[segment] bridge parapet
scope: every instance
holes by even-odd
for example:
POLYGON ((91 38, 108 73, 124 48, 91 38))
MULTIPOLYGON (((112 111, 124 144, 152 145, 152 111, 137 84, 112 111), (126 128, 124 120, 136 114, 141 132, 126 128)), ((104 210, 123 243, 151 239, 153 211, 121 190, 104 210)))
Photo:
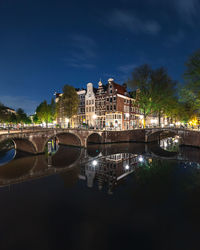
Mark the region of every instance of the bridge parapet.
POLYGON ((46 145, 49 139, 56 137, 57 141, 61 144, 82 147, 87 147, 87 142, 100 143, 107 143, 130 142, 149 142, 158 141, 161 133, 170 133, 174 135, 179 135, 181 138, 181 144, 184 145, 200 147, 200 131, 195 131, 183 129, 175 128, 162 128, 140 129, 117 131, 88 130, 82 129, 63 129, 57 128, 55 129, 43 129, 39 131, 29 131, 16 133, 12 133, 0 134, 0 142, 7 139, 10 139, 14 141, 16 149, 27 152, 32 154, 36 154, 43 153, 46 145))

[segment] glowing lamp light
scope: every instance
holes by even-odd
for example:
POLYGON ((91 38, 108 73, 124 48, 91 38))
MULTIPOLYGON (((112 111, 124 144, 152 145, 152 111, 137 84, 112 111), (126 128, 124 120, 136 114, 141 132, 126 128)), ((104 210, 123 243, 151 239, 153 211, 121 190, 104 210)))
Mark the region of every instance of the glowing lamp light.
POLYGON ((138 160, 140 161, 138 162, 143 162, 144 160, 142 156, 140 156, 138 160))
POLYGON ((125 168, 127 170, 129 170, 130 167, 128 166, 130 165, 126 165, 125 168))
POLYGON ((68 123, 69 123, 69 119, 67 118, 65 118, 65 122, 68 123))
POLYGON ((95 113, 92 117, 94 118, 92 119, 96 119, 97 117, 97 115, 95 113))
POLYGON ((130 116, 129 113, 126 113, 126 117, 128 118, 130 116))
POLYGON ((92 165, 95 166, 97 165, 97 161, 95 160, 93 160, 92 165))

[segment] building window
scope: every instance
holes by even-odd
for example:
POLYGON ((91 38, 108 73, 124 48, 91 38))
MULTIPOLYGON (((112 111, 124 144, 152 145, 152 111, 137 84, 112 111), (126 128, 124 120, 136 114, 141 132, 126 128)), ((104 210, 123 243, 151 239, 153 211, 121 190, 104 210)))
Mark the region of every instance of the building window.
POLYGON ((94 100, 92 100, 92 104, 94 104, 94 100))
POLYGON ((110 85, 110 88, 112 88, 112 85, 110 85))
POLYGON ((94 105, 92 108, 92 112, 94 112, 94 105))
POLYGON ((114 95, 113 100, 116 101, 116 96, 115 97, 114 95))
POLYGON ((110 90, 110 95, 112 92, 112 90, 110 90))
POLYGON ((116 105, 114 105, 113 109, 116 110, 116 105))
POLYGON ((86 112, 88 112, 88 107, 86 107, 86 112))
POLYGON ((107 101, 109 101, 109 97, 107 97, 107 101))
POLYGON ((91 112, 91 107, 89 107, 89 112, 91 112))
POLYGON ((107 106, 107 110, 109 110, 109 106, 107 106))
POLYGON ((110 97, 110 102, 112 102, 112 97, 110 97))

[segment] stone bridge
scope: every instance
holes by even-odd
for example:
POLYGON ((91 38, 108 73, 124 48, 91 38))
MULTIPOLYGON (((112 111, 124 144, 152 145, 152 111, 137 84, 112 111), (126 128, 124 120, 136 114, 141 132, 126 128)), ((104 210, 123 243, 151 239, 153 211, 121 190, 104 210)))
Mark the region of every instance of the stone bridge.
POLYGON ((48 141, 52 138, 56 139, 59 144, 75 146, 80 147, 87 147, 87 143, 106 143, 129 142, 153 142, 157 141, 161 138, 165 138, 170 136, 177 135, 180 137, 180 143, 183 145, 200 147, 200 132, 198 131, 189 130, 176 128, 153 128, 151 129, 141 129, 118 131, 87 130, 75 129, 43 129, 35 131, 27 131, 15 133, 10 133, 0 134, 0 142, 6 140, 10 139, 14 142, 16 150, 22 151, 33 154, 39 154, 44 152, 46 146, 48 141))

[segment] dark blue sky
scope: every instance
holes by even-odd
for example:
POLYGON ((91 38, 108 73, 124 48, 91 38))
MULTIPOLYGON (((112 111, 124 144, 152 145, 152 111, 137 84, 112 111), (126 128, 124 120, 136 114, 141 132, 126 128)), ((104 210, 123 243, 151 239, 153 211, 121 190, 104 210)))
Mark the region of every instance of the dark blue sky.
POLYGON ((105 82, 112 76, 117 83, 123 83, 129 76, 133 68, 147 62, 154 67, 165 66, 172 78, 181 81, 184 70, 184 64, 190 54, 200 47, 200 0, 126 0, 94 1, 75 0, 71 1, 31 0, 0 0, 0 101, 14 108, 23 107, 27 113, 32 113, 37 105, 44 99, 50 100, 55 91, 61 91, 63 84, 69 84, 78 87, 85 87, 86 83, 92 82, 96 85, 100 78, 105 82))

